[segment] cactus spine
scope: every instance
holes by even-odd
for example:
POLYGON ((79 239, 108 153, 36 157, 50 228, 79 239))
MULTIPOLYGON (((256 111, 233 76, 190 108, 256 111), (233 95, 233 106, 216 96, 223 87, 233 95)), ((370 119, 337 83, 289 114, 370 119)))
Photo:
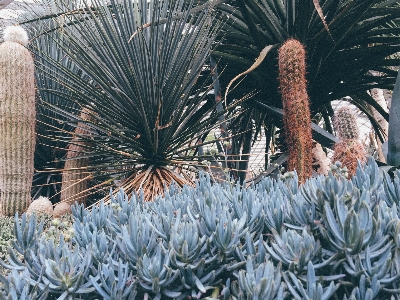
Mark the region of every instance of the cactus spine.
POLYGON ((350 176, 355 175, 357 167, 357 159, 361 162, 367 162, 366 151, 364 147, 359 140, 359 130, 357 124, 356 118, 354 114, 349 107, 345 106, 338 109, 339 110, 335 113, 334 122, 334 127, 336 134, 341 140, 335 144, 334 149, 334 155, 331 160, 334 162, 339 161, 347 168, 350 176))
POLYGON ((313 145, 312 140, 310 111, 309 106, 309 100, 306 88, 307 83, 305 75, 306 71, 305 56, 305 50, 303 45, 298 41, 294 39, 289 39, 283 44, 279 50, 278 56, 280 89, 282 97, 284 116, 284 130, 289 152, 288 165, 288 171, 296 170, 299 178, 299 182, 303 183, 308 178, 312 176, 312 149, 313 145))
MULTIPOLYGON (((76 128, 72 139, 69 145, 63 172, 62 179, 61 199, 60 202, 66 202, 70 204, 76 202, 85 204, 87 196, 87 182, 88 176, 87 169, 89 158, 75 158, 81 156, 86 145, 88 143, 82 140, 82 136, 89 135, 89 128, 86 124, 79 122, 76 128)), ((87 108, 83 108, 80 117, 82 121, 88 121, 91 119, 90 112, 87 108)))
POLYGON ((12 26, 4 29, 4 42, 0 46, 0 164, 0 214, 12 216, 17 212, 25 212, 31 201, 31 189, 34 170, 35 130, 35 121, 36 115, 35 100, 34 62, 30 51, 25 47, 28 41, 27 33, 20 26, 12 26))

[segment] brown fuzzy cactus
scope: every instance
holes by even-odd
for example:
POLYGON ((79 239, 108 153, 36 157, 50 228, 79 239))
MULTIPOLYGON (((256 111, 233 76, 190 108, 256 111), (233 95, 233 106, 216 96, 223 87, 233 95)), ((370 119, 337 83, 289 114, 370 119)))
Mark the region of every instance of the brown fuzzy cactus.
POLYGON ((31 189, 34 170, 35 130, 35 121, 36 117, 35 100, 34 63, 31 53, 25 47, 28 42, 28 35, 20 26, 10 26, 4 30, 4 43, 0 45, 0 214, 12 216, 17 212, 24 212, 31 202, 31 189))
MULTIPOLYGON (((82 155, 85 146, 87 142, 81 140, 81 136, 91 134, 88 130, 88 126, 81 122, 80 122, 76 128, 73 137, 69 146, 63 171, 62 180, 61 197, 60 202, 65 202, 72 204, 75 202, 86 204, 87 192, 87 186, 89 174, 87 170, 88 162, 89 162, 88 158, 75 158, 82 155)), ((82 120, 87 121, 91 119, 89 110, 83 107, 80 117, 82 120)))
POLYGON ((332 162, 340 161, 343 166, 347 167, 349 175, 351 176, 356 174, 357 165, 357 161, 363 162, 367 162, 367 153, 365 148, 359 140, 359 131, 355 114, 351 110, 348 106, 340 107, 335 114, 334 121, 334 128, 337 136, 339 137, 340 141, 335 144, 334 149, 334 155, 332 158, 332 162))
POLYGON ((287 167, 288 171, 296 170, 299 178, 299 183, 304 183, 306 179, 312 176, 312 150, 313 144, 312 139, 310 109, 309 108, 309 100, 306 88, 307 82, 306 77, 305 48, 300 42, 294 39, 288 39, 281 47, 278 54, 279 66, 279 75, 280 89, 282 97, 284 116, 284 130, 289 153, 288 163, 287 167))

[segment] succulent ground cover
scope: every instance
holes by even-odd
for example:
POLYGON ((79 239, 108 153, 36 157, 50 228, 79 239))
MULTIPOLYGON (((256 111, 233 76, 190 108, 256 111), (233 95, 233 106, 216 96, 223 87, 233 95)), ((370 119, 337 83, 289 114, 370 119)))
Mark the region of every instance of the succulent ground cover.
POLYGON ((396 171, 393 178, 379 168, 372 159, 365 166, 359 167, 355 176, 349 180, 337 172, 311 179, 299 187, 296 172, 276 181, 268 178, 246 189, 234 184, 213 184, 207 174, 200 176, 195 188, 185 186, 181 192, 172 186, 164 197, 148 203, 141 194, 129 197, 121 190, 111 201, 110 205, 99 204, 90 211, 81 206, 73 206, 73 227, 67 233, 52 237, 43 232, 44 222, 38 223, 35 216, 17 218, 15 236, 6 261, 1 261, 2 266, 12 270, 7 279, 3 275, 0 298, 13 299, 288 299, 400 299, 400 222, 399 218, 400 184, 400 172, 396 171))

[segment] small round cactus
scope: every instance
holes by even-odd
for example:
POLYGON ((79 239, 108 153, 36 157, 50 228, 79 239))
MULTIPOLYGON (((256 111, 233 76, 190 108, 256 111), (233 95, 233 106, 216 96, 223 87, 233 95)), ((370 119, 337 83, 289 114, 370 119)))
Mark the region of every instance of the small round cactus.
POLYGON ((71 206, 72 205, 66 202, 60 202, 62 203, 58 203, 54 208, 53 213, 53 217, 55 218, 59 218, 64 215, 71 213, 72 213, 71 206))
POLYGON ((31 188, 34 171, 35 129, 35 122, 36 116, 35 97, 34 62, 30 51, 25 47, 28 42, 28 36, 24 29, 18 26, 10 26, 4 30, 4 42, 0 46, 0 164, 0 214, 10 216, 14 216, 16 212, 23 213, 31 202, 31 188))
POLYGON ((29 215, 33 213, 35 213, 38 215, 49 215, 49 216, 53 215, 53 206, 51 202, 48 198, 42 196, 32 202, 28 208, 26 213, 29 215))
POLYGON ((288 39, 281 47, 278 54, 279 66, 279 75, 280 89, 282 97, 284 116, 284 128, 287 146, 289 151, 288 166, 288 171, 296 170, 300 183, 304 183, 306 179, 312 176, 312 149, 313 145, 311 127, 311 120, 308 95, 306 89, 307 82, 306 77, 305 48, 298 40, 292 39, 288 39))

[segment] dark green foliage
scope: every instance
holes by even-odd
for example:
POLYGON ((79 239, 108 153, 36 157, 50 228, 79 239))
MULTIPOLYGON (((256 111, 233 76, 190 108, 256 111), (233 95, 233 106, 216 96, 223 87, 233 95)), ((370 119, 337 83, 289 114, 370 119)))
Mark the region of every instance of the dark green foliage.
MULTIPOLYGON (((299 188, 296 172, 277 181, 265 178, 258 184, 245 189, 233 184, 213 184, 208 175, 201 175, 195 189, 185 186, 181 193, 173 185, 164 197, 152 202, 143 202, 143 194, 129 197, 121 190, 108 206, 102 203, 89 211, 78 205, 73 207, 73 237, 67 243, 62 234, 57 242, 41 233, 44 224, 37 226, 35 216, 28 220, 24 214, 15 227, 16 239, 9 251, 8 263, 0 261, 2 266, 13 270, 8 277, 9 282, 22 275, 30 278, 30 285, 43 290, 47 287, 50 297, 92 299, 232 299, 395 299, 400 297, 400 223, 399 218, 400 182, 398 170, 393 182, 388 174, 380 171, 374 161, 370 160, 367 165, 359 166, 356 176, 349 180, 339 174, 312 178, 299 188)), ((3 288, 5 297, 10 289, 3 288)))

